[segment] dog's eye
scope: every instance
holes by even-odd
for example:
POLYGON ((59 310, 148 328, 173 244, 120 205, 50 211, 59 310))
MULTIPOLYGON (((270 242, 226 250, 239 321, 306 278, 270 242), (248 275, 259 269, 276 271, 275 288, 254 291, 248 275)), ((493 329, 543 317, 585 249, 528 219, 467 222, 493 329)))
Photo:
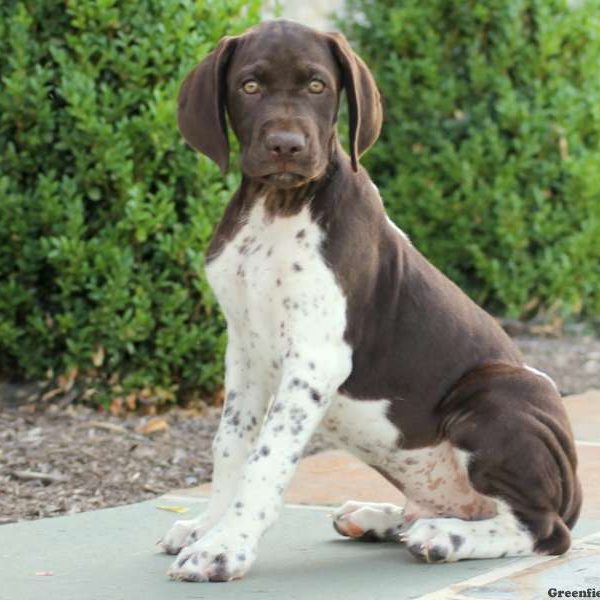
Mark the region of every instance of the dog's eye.
POLYGON ((259 84, 254 80, 249 80, 245 82, 244 83, 242 87, 243 91, 248 94, 254 94, 258 92, 259 88, 259 84))
POLYGON ((324 83, 320 80, 314 79, 309 84, 308 88, 311 93, 319 94, 323 92, 325 87, 324 83))

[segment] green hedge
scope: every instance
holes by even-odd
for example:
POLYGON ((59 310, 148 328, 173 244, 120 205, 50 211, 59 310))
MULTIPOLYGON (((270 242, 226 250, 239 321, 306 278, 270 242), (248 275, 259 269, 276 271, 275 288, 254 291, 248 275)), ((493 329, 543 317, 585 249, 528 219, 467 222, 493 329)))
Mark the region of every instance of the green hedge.
MULTIPOLYGON (((105 382, 112 394, 138 389, 167 399, 173 389, 213 391, 221 384, 224 326, 202 274, 204 249, 236 181, 235 173, 223 180, 215 167, 185 146, 175 126, 175 97, 181 77, 223 34, 239 32, 258 19, 259 0, 189 0, 97 1, 7 0, 0 7, 0 379, 39 378, 71 372, 105 382)), ((600 41, 599 0, 583 0, 572 7, 555 0, 488 0, 468 3, 448 0, 351 0, 351 20, 343 26, 373 69, 385 97, 386 121, 382 138, 365 160, 394 217, 428 256, 476 298, 494 310, 520 315, 538 311, 600 313, 600 41)))
POLYGON ((475 298, 493 311, 514 316, 600 314, 600 6, 599 0, 472 0, 351 0, 348 20, 341 25, 374 72, 384 97, 386 115, 382 137, 364 160, 380 190, 391 214, 413 239, 417 247, 475 298))
POLYGON ((224 182, 217 169, 184 145, 175 125, 176 92, 183 75, 225 34, 237 33, 258 20, 258 0, 101 0, 97 1, 8 0, 0 8, 0 378, 41 378, 73 371, 129 389, 151 387, 172 390, 176 385, 211 390, 220 382, 224 338, 223 325, 203 277, 203 251, 236 181, 232 175, 224 182))

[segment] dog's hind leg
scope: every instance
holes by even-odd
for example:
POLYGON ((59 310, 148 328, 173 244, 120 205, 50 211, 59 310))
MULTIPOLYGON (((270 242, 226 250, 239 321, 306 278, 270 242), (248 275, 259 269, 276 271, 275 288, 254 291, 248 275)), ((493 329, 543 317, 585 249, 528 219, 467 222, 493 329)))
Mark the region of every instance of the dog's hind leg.
POLYGON ((543 554, 562 554, 568 550, 571 540, 570 531, 577 519, 581 504, 581 488, 576 473, 577 460, 571 429, 559 395, 551 382, 523 368, 497 364, 478 369, 464 378, 442 405, 442 430, 449 443, 470 455, 466 466, 470 483, 477 492, 495 500, 498 514, 494 517, 479 521, 464 521, 460 519, 437 519, 417 521, 405 536, 412 553, 431 561, 450 561, 465 558, 488 558, 535 552, 543 554))

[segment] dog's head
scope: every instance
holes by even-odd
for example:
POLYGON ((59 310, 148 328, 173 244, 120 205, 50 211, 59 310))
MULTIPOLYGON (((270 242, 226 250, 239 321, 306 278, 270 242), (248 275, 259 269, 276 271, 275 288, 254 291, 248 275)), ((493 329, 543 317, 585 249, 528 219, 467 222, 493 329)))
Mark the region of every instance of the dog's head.
POLYGON ((380 97, 372 76, 365 64, 351 49, 343 36, 336 33, 321 33, 296 23, 279 20, 261 24, 240 36, 223 38, 212 52, 187 75, 179 92, 178 124, 183 136, 190 145, 216 162, 223 172, 227 169, 229 157, 226 116, 227 112, 233 130, 240 141, 242 170, 246 176, 280 188, 297 187, 320 177, 327 168, 335 138, 335 126, 342 88, 347 95, 349 121, 350 151, 353 169, 357 170, 359 157, 374 143, 380 131, 382 116, 380 97))

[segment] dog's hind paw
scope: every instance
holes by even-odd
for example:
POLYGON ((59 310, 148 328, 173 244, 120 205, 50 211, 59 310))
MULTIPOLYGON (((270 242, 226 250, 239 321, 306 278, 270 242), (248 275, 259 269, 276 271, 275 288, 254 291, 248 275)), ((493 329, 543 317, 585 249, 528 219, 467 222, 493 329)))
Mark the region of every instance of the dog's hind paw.
POLYGON ((454 533, 447 531, 437 523, 438 519, 424 519, 418 521, 401 535, 401 540, 406 544, 407 548, 412 555, 421 560, 428 563, 453 562, 460 559, 458 551, 465 541, 465 536, 458 533, 454 533))
POLYGON ((533 549, 532 535, 510 514, 503 514, 489 519, 474 521, 467 521, 455 518, 420 519, 401 534, 400 538, 414 557, 429 563, 453 562, 464 559, 487 558, 499 558, 509 556, 520 556, 531 553, 533 549))
POLYGON ((334 528, 340 535, 364 541, 396 541, 403 523, 403 511, 400 507, 386 503, 365 503, 349 501, 336 510, 332 515, 334 528))

